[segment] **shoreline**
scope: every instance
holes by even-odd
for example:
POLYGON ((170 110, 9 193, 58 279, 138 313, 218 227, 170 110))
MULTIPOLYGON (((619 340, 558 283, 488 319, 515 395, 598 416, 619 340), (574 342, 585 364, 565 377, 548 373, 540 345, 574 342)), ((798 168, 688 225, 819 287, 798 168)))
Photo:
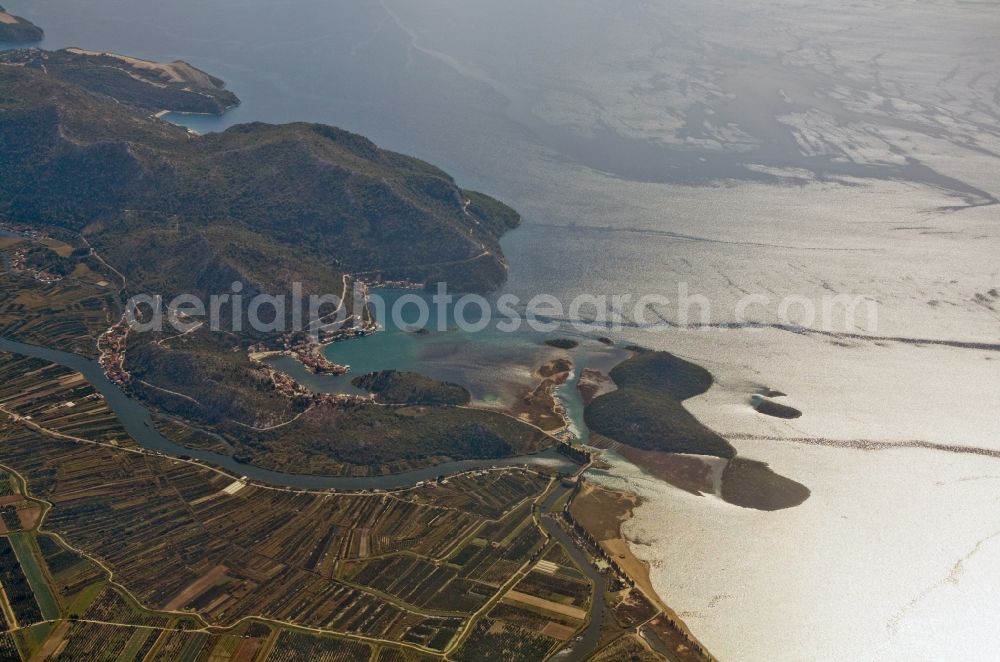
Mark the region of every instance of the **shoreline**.
MULTIPOLYGON (((513 401, 504 403, 473 402, 466 406, 473 409, 498 412, 536 428, 561 443, 580 442, 579 432, 565 401, 565 391, 572 383, 577 367, 571 359, 561 358, 556 351, 547 361, 532 370, 532 378, 539 381, 525 386, 525 390, 513 401)), ((339 331, 333 336, 314 342, 271 349, 259 346, 249 348, 248 358, 254 363, 267 369, 274 381, 281 382, 280 390, 284 389, 291 395, 303 395, 315 400, 321 400, 325 397, 371 400, 371 395, 316 390, 301 382, 290 372, 272 364, 269 359, 287 357, 312 376, 344 376, 353 372, 351 365, 335 363, 326 356, 326 349, 338 343, 356 340, 384 332, 388 329, 369 313, 352 316, 359 324, 339 331)), ((385 281, 374 285, 357 280, 364 286, 364 311, 370 311, 370 289, 416 289, 417 284, 406 281, 385 281)))
POLYGON ((712 662, 716 660, 687 625, 656 590, 652 583, 649 563, 635 555, 631 547, 633 543, 623 532, 624 525, 634 517, 634 511, 644 503, 641 496, 630 491, 610 488, 590 481, 583 474, 565 512, 571 523, 589 535, 589 543, 596 546, 603 556, 603 564, 611 566, 611 576, 618 574, 626 578, 625 587, 621 592, 627 602, 630 590, 636 590, 657 612, 634 627, 622 628, 622 632, 612 637, 611 641, 630 636, 638 636, 652 648, 672 647, 671 655, 677 660, 701 660, 712 662))

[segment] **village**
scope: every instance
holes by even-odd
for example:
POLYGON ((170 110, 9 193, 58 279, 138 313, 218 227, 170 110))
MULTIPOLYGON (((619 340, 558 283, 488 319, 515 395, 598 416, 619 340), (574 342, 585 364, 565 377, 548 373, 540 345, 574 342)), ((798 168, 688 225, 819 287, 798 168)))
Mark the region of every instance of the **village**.
POLYGON ((109 380, 119 386, 123 386, 130 382, 131 376, 124 366, 127 343, 130 327, 127 317, 123 317, 98 337, 97 346, 99 354, 98 361, 109 380))

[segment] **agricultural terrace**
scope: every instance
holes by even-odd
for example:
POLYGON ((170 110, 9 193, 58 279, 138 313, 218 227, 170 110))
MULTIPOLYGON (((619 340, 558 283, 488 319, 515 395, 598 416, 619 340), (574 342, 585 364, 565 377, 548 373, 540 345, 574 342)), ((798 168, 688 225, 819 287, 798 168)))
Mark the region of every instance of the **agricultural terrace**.
POLYGON ((111 273, 87 247, 77 248, 52 238, 41 236, 0 237, 0 257, 3 261, 0 270, 0 335, 27 343, 58 347, 85 356, 96 357, 96 339, 121 315, 118 297, 121 280, 111 273))
POLYGON ((0 563, 5 625, 20 655, 54 659, 239 660, 470 659, 540 659, 573 638, 586 624, 592 587, 539 523, 537 505, 560 487, 556 478, 525 469, 482 470, 391 493, 333 493, 279 489, 249 483, 206 466, 145 451, 129 439, 102 401, 76 373, 36 360, 0 355, 0 491, 16 508, 8 538, 0 538, 0 563), (25 551, 3 542, 21 536, 25 551))

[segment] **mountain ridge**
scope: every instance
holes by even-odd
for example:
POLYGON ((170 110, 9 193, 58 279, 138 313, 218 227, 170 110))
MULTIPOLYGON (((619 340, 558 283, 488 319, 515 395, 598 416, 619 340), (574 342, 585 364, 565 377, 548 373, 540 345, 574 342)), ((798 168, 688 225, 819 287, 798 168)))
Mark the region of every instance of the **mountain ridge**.
POLYGON ((335 271, 419 282, 448 281, 453 290, 484 291, 496 288, 506 278, 506 268, 498 238, 521 221, 515 211, 486 195, 461 189, 447 173, 418 159, 381 149, 367 139, 335 127, 311 123, 237 125, 221 133, 198 136, 40 69, 0 65, 0 214, 12 222, 48 226, 97 235, 114 231, 111 250, 140 251, 127 238, 168 220, 193 232, 227 229, 251 234, 256 244, 301 248, 304 260, 318 260, 335 271))

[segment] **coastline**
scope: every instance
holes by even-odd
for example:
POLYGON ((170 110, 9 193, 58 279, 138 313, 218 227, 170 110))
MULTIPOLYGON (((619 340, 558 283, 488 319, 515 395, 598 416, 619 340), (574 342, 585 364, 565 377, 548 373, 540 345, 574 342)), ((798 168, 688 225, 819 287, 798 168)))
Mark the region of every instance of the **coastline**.
MULTIPOLYGON (((634 511, 644 502, 640 496, 632 492, 593 485, 585 480, 586 466, 579 474, 578 486, 567 503, 565 513, 574 521, 570 512, 580 493, 603 494, 605 503, 595 511, 613 520, 613 529, 607 537, 599 538, 595 535, 599 549, 613 560, 626 578, 656 610, 656 615, 634 628, 634 632, 651 648, 658 651, 671 661, 705 660, 711 662, 715 659, 656 590, 652 583, 649 563, 634 554, 631 547, 632 543, 623 532, 623 526, 634 517, 634 511), (669 656, 663 649, 664 644, 674 648, 669 656)), ((574 425, 567 408, 559 396, 560 388, 567 386, 579 367, 570 363, 567 369, 555 375, 544 374, 547 366, 540 367, 535 375, 542 379, 531 395, 538 395, 540 390, 551 402, 551 414, 562 420, 562 425, 554 430, 546 430, 547 434, 557 438, 573 429, 574 425)), ((287 374, 276 370, 260 359, 282 354, 300 362, 309 372, 318 373, 296 352, 287 348, 283 351, 251 353, 250 357, 255 362, 266 366, 273 377, 277 372, 291 379, 287 374)), ((350 371, 350 366, 341 366, 326 359, 324 349, 335 342, 352 338, 339 338, 307 346, 306 354, 319 358, 321 363, 330 363, 335 374, 345 374, 350 371)), ((600 380, 589 394, 585 388, 581 394, 584 404, 607 391, 613 383, 605 374, 606 383, 600 380)), ((170 122, 170 115, 208 115, 203 113, 189 113, 165 110, 155 114, 155 118, 170 122)), ((376 322, 360 336, 382 330, 376 322)), ((412 283, 388 283, 409 289, 412 283)), ((602 375, 601 371, 593 370, 596 375, 602 375)), ((231 106, 218 115, 230 111, 231 106)), ((505 413, 515 416, 514 412, 505 413)))
MULTIPOLYGON (((624 577, 624 588, 615 595, 620 605, 635 606, 634 599, 629 596, 631 590, 637 590, 656 613, 642 615, 632 627, 622 627, 621 633, 613 633, 605 644, 637 634, 648 646, 672 660, 703 660, 712 662, 716 660, 687 625, 656 590, 652 583, 649 563, 634 554, 631 542, 623 531, 624 525, 633 518, 635 509, 644 504, 642 497, 631 491, 611 488, 588 480, 582 475, 567 507, 566 514, 578 532, 582 529, 603 558, 597 561, 610 566, 610 573, 624 577)), ((614 609, 615 620, 621 621, 614 609)))

